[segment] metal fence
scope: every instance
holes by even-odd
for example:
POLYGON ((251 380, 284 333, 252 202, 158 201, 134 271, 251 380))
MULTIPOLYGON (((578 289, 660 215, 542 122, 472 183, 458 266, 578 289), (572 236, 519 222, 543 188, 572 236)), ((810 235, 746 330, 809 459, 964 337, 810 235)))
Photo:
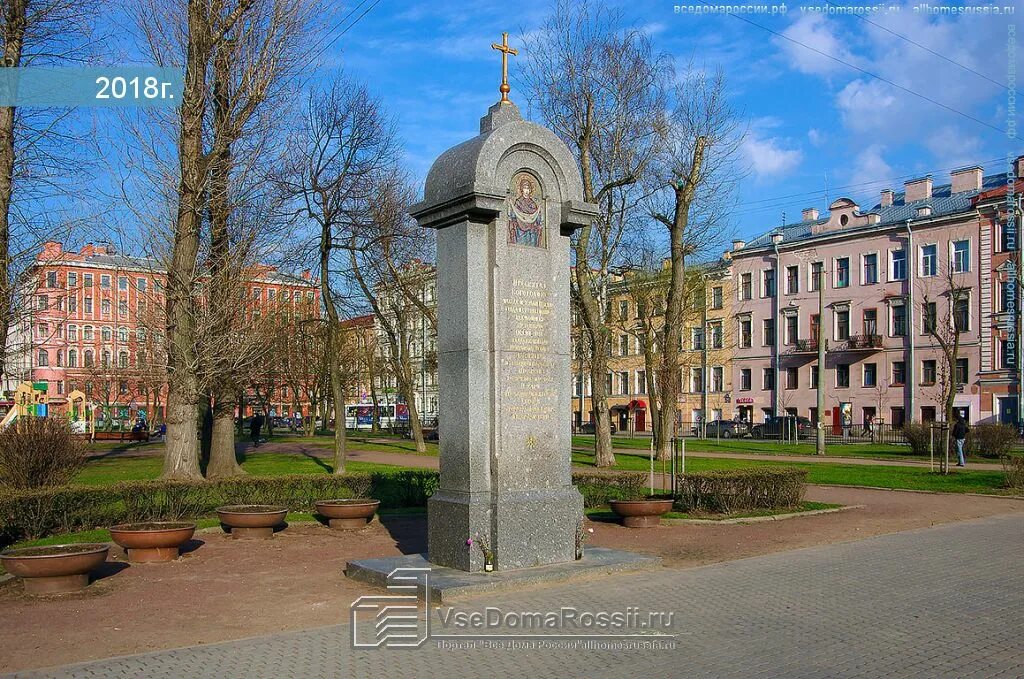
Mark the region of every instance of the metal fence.
MULTIPOLYGON (((677 433, 678 437, 711 440, 730 440, 734 439, 777 442, 784 443, 814 442, 816 438, 816 426, 806 421, 794 422, 790 420, 784 423, 754 423, 723 421, 714 421, 705 423, 688 421, 680 423, 677 433)), ((901 426, 879 423, 868 425, 824 425, 826 444, 889 444, 904 445, 908 443, 901 426)), ((622 433, 618 436, 630 436, 634 438, 650 436, 650 432, 622 433)))

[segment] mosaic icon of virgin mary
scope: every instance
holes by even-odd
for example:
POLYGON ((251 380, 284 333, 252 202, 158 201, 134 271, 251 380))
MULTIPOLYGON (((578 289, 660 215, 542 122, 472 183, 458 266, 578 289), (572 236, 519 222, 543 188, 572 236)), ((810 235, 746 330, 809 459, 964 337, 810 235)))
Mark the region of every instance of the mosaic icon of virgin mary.
POLYGON ((543 210, 543 200, 537 185, 537 180, 530 174, 522 172, 514 176, 508 203, 508 244, 538 247, 546 247, 543 210))

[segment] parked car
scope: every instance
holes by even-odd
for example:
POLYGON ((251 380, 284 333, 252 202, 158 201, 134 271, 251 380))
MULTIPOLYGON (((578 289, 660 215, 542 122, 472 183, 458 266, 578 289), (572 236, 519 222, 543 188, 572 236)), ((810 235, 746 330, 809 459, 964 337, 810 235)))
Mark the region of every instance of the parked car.
MULTIPOLYGON (((705 424, 705 436, 708 438, 738 438, 750 436, 750 426, 747 422, 728 420, 714 420, 705 424)), ((691 433, 695 436, 699 436, 700 430, 699 426, 695 426, 691 428, 691 433)))
POLYGON ((765 422, 754 425, 751 429, 751 437, 761 439, 794 439, 794 433, 796 438, 814 438, 816 431, 815 425, 806 417, 787 415, 785 416, 769 416, 765 422))
MULTIPOLYGON (((578 433, 583 434, 595 434, 595 425, 592 421, 590 422, 585 422, 578 428, 578 433)), ((617 428, 614 423, 610 423, 610 433, 613 434, 617 433, 617 428)))

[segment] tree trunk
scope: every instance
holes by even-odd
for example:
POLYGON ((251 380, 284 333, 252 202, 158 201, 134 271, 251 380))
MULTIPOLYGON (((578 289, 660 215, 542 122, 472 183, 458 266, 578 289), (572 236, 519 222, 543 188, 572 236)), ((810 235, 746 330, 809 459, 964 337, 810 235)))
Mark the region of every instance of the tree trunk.
POLYGON ((192 305, 193 284, 197 265, 208 166, 203 153, 203 121, 206 108, 205 77, 210 57, 209 15, 206 3, 201 0, 188 0, 188 41, 186 53, 185 76, 180 112, 181 127, 178 144, 180 178, 177 195, 178 202, 171 260, 167 275, 167 331, 168 361, 167 442, 162 478, 200 479, 197 421, 199 394, 197 375, 198 361, 192 305))
MULTIPOLYGON (((335 405, 335 439, 334 474, 340 474, 345 473, 346 431, 344 417, 344 388, 340 366, 339 336, 338 327, 333 321, 329 321, 330 325, 328 331, 330 358, 330 372, 332 397, 335 405)), ((325 425, 327 414, 325 411, 325 425)))
POLYGON ((207 478, 212 479, 242 475, 247 474, 238 463, 235 452, 235 424, 234 419, 235 403, 225 398, 214 401, 210 459, 206 472, 207 478))
MULTIPOLYGON (((15 159, 15 107, 0 107, 0 379, 6 374, 7 341, 14 314, 10 275, 10 214, 12 202, 15 159)), ((5 23, 3 62, 4 67, 18 67, 21 62, 27 19, 28 5, 26 0, 11 0, 5 12, 8 16, 5 23)))

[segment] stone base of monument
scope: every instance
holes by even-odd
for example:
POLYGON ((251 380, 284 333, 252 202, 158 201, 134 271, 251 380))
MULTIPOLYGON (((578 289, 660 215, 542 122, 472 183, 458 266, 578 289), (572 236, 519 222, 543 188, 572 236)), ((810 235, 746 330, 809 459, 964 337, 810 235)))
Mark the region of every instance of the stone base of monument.
POLYGON ((660 568, 662 561, 659 557, 599 547, 587 547, 581 560, 528 568, 493 572, 467 572, 429 563, 425 553, 395 557, 357 560, 346 563, 345 575, 352 579, 385 589, 389 583, 389 576, 397 569, 430 569, 425 578, 417 577, 418 595, 423 599, 428 591, 431 602, 443 602, 482 594, 523 589, 533 586, 564 583, 622 573, 660 568))

